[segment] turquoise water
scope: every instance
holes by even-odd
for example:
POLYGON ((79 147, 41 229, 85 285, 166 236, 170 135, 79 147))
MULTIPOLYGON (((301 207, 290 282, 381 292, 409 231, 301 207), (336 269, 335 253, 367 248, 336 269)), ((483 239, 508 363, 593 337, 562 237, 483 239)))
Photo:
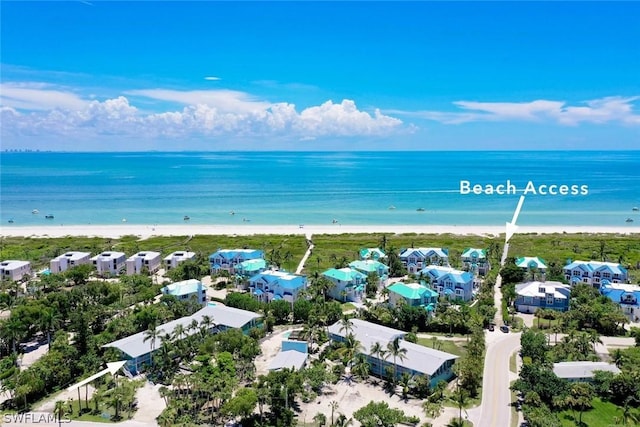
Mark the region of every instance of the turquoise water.
POLYGON ((536 184, 588 185, 589 191, 587 196, 527 196, 518 220, 520 225, 585 225, 638 227, 640 215, 631 208, 640 205, 640 152, 566 152, 304 152, 149 153, 2 153, 0 159, 1 223, 3 227, 51 224, 121 224, 123 217, 130 224, 179 224, 188 215, 190 223, 241 226, 245 224, 331 224, 334 219, 345 225, 414 224, 501 225, 512 217, 519 195, 459 195, 460 180, 496 185, 509 180, 522 190, 530 179, 536 184), (634 218, 634 223, 625 223, 626 218, 634 218), (46 214, 54 215, 54 219, 45 219, 46 214))

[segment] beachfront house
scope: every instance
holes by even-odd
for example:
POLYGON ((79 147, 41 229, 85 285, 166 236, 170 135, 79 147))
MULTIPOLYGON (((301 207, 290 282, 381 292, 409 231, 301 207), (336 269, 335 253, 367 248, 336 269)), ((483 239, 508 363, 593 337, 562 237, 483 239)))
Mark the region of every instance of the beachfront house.
POLYGON ((328 290, 328 295, 333 298, 340 301, 362 302, 365 295, 365 291, 367 276, 360 272, 349 267, 338 269, 333 268, 325 271, 321 274, 330 281, 334 285, 328 290))
POLYGON ((267 261, 261 257, 257 259, 251 259, 240 263, 235 266, 235 277, 236 287, 240 289, 246 290, 248 287, 250 278, 266 270, 267 270, 267 261))
POLYGON ((126 275, 142 274, 143 272, 154 273, 161 267, 161 255, 159 252, 149 251, 142 251, 144 252, 139 252, 133 255, 126 260, 126 275))
POLYGON ((389 267, 382 263, 378 261, 371 259, 365 260, 359 260, 349 263, 349 267, 362 273, 367 276, 370 274, 374 273, 379 277, 378 286, 381 287, 387 283, 389 271, 389 267))
POLYGON ((31 264, 29 261, 13 260, 7 260, 0 262, 0 279, 3 281, 20 281, 26 276, 32 276, 31 264))
POLYGON ((526 275, 533 280, 539 279, 544 281, 548 267, 546 261, 541 258, 537 257, 520 257, 515 260, 515 265, 520 268, 526 271, 526 275))
POLYGON ((627 270, 617 263, 593 261, 573 261, 564 267, 563 270, 566 280, 572 284, 581 283, 590 284, 597 288, 602 284, 615 283, 625 283, 628 279, 627 270))
POLYGON ((474 274, 486 275, 490 269, 490 264, 488 260, 486 251, 485 249, 471 248, 466 248, 461 255, 461 260, 463 264, 464 269, 474 274))
POLYGON ((90 264, 91 260, 90 261, 91 254, 87 252, 82 252, 70 251, 56 257, 50 261, 50 273, 60 273, 77 266, 85 264, 90 264))
POLYGON ((473 293, 475 284, 473 275, 471 273, 462 271, 449 267, 434 265, 430 265, 419 271, 419 275, 424 278, 427 282, 431 284, 431 288, 437 291, 440 295, 449 299, 456 300, 469 301, 473 299, 473 293))
POLYGON ((427 266, 432 265, 445 266, 449 266, 448 251, 449 250, 441 248, 411 248, 402 250, 399 257, 403 265, 407 270, 409 274, 415 274, 427 266))
POLYGON ((418 283, 407 283, 397 282, 388 287, 387 288, 389 295, 389 303, 391 307, 396 307, 401 304, 404 304, 415 307, 421 307, 430 312, 434 312, 436 307, 439 296, 437 292, 422 284, 418 283))
POLYGON ((125 253, 120 252, 106 251, 95 256, 90 259, 98 274, 102 276, 108 275, 112 275, 114 276, 120 274, 121 270, 125 267, 126 257, 125 253))
POLYGON ((176 251, 164 257, 163 261, 163 265, 166 272, 167 272, 175 268, 181 263, 185 261, 191 260, 195 258, 196 254, 195 252, 183 251, 176 251))
POLYGON ((631 322, 640 322, 640 285, 630 284, 615 284, 609 283, 600 286, 600 293, 619 305, 622 311, 631 322))
POLYGON ((187 301, 192 300, 196 301, 202 305, 206 305, 207 301, 206 294, 207 289, 200 280, 192 279, 173 283, 161 288, 161 292, 166 295, 171 295, 182 301, 187 301))
POLYGON ((571 361, 567 362, 553 363, 553 371, 556 376, 569 382, 592 382, 596 371, 604 371, 611 372, 615 375, 619 374, 622 371, 613 364, 604 362, 582 361, 571 361))
POLYGON ((389 374, 393 376, 394 368, 394 361, 397 366, 395 377, 399 378, 405 373, 412 375, 427 375, 433 388, 440 380, 449 381, 453 376, 452 368, 457 356, 404 340, 407 333, 402 331, 357 319, 350 319, 350 328, 345 328, 343 322, 339 321, 328 327, 330 339, 335 342, 343 342, 348 334, 352 334, 360 344, 359 352, 365 355, 370 366, 372 374, 379 377, 384 377, 389 374), (396 340, 401 349, 406 350, 403 357, 394 358, 387 355, 383 357, 379 354, 371 352, 377 342, 385 352, 388 345, 396 340))
POLYGON ((378 261, 382 260, 386 258, 386 255, 381 249, 377 248, 364 248, 359 251, 360 259, 363 260, 374 260, 378 261))
POLYGON ((264 255, 263 251, 254 249, 220 249, 209 256, 210 267, 212 275, 218 274, 222 271, 226 271, 230 274, 235 274, 237 265, 245 261, 255 259, 264 259, 264 255))
POLYGON ((103 346, 103 348, 114 348, 118 350, 122 358, 127 361, 124 367, 131 375, 137 375, 150 365, 153 353, 159 350, 162 345, 162 338, 165 334, 172 335, 179 330, 180 336, 171 337, 175 340, 179 340, 191 335, 202 332, 205 327, 210 334, 229 329, 240 329, 246 334, 251 328, 259 326, 260 315, 253 312, 220 305, 208 305, 193 314, 161 325, 156 328, 162 333, 155 340, 149 339, 147 331, 141 332, 115 341, 103 346), (195 329, 191 325, 199 325, 195 329), (180 328, 176 329, 179 324, 180 328))
POLYGON ((249 280, 249 292, 258 300, 262 302, 268 302, 276 300, 283 300, 292 303, 298 299, 300 292, 307 288, 307 281, 306 277, 279 270, 265 270, 253 276, 249 280))
POLYGON ((516 296, 514 303, 516 310, 523 313, 534 313, 539 309, 550 309, 563 312, 569 310, 571 287, 560 282, 550 281, 543 282, 537 281, 532 282, 520 283, 515 286, 516 296))

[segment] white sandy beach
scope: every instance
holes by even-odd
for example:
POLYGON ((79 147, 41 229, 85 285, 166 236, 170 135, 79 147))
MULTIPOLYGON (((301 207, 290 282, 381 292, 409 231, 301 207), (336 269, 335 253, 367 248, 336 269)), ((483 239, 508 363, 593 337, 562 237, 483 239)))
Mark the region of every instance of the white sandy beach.
MULTIPOLYGON (((91 236, 109 238, 119 238, 126 235, 133 235, 145 238, 157 236, 220 235, 259 235, 266 234, 289 235, 311 235, 356 233, 379 234, 383 233, 392 234, 414 233, 498 236, 506 231, 504 226, 444 225, 344 225, 340 224, 322 225, 204 225, 191 224, 171 225, 136 225, 132 224, 112 225, 90 225, 8 226, 0 227, 0 236, 11 237, 42 237, 91 236)), ((640 226, 629 225, 616 227, 584 226, 520 226, 517 233, 536 233, 541 234, 564 233, 590 233, 633 234, 640 233, 640 226)))

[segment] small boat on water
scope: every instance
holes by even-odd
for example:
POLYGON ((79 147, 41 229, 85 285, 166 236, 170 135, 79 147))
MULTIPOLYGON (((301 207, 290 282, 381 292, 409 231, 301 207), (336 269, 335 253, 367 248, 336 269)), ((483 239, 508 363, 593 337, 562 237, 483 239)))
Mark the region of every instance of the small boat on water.
POLYGON ((186 215, 183 217, 184 222, 185 221, 189 221, 190 219, 190 217, 186 215))
POLYGON ((640 208, 638 207, 633 207, 632 210, 633 211, 635 212, 640 211, 640 208))
POLYGON ((50 214, 48 214, 44 216, 46 217, 44 218, 49 219, 54 219, 54 215, 50 214))
POLYGON ((397 208, 393 205, 390 205, 388 209, 390 210, 394 210, 397 208))
POLYGON ((634 221, 632 218, 627 218, 625 222, 630 223, 634 221))
POLYGON ((14 223, 14 220, 13 219, 9 219, 8 222, 9 223, 14 223))
POLYGON ((417 211, 420 212, 424 212, 425 210, 425 209, 421 207, 422 208, 418 208, 417 211))
POLYGON ((38 214, 39 212, 39 210, 37 209, 33 209, 32 212, 32 214, 38 214))
POLYGON ((124 218, 123 217, 122 222, 127 222, 127 220, 128 219, 124 218))

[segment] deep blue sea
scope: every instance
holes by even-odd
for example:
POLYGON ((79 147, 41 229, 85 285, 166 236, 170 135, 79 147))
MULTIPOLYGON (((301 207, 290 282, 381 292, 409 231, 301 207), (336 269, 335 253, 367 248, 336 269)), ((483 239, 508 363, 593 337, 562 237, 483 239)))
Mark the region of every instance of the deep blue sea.
POLYGON ((640 152, 558 152, 287 152, 169 153, 157 152, 135 153, 0 153, 1 223, 3 227, 52 224, 121 224, 124 218, 130 224, 180 224, 186 215, 195 224, 331 224, 334 219, 348 225, 411 224, 502 225, 511 219, 521 193, 513 195, 460 195, 460 180, 467 180, 474 184, 500 184, 510 180, 522 191, 530 180, 536 185, 588 185, 588 195, 527 195, 518 220, 519 225, 578 225, 639 227, 640 215, 633 207, 640 207, 640 152), (54 215, 54 219, 45 219, 46 214, 54 215))

